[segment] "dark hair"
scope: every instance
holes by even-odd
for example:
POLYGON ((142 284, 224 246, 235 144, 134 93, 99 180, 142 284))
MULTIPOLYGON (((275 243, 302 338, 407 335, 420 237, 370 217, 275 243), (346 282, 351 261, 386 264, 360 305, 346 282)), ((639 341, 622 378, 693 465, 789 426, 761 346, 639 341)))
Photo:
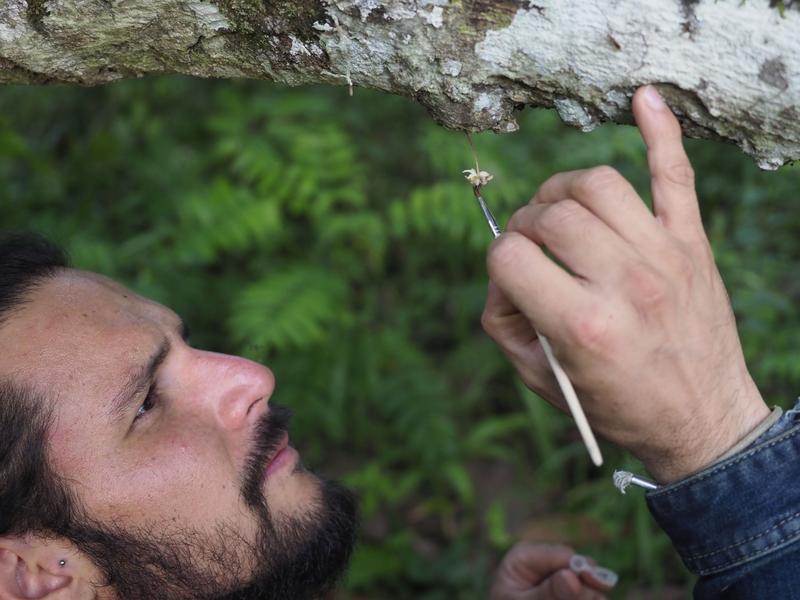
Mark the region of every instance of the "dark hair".
MULTIPOLYGON (((46 437, 51 415, 42 392, 29 384, 0 378, 0 535, 17 535, 29 532, 44 534, 57 532, 68 525, 71 505, 66 490, 52 471, 47 460, 46 437)), ((31 292, 38 286, 67 267, 69 262, 63 250, 43 237, 33 234, 11 235, 0 240, 0 328, 29 300, 31 292)), ((4 352, 14 352, 13 342, 4 352)))

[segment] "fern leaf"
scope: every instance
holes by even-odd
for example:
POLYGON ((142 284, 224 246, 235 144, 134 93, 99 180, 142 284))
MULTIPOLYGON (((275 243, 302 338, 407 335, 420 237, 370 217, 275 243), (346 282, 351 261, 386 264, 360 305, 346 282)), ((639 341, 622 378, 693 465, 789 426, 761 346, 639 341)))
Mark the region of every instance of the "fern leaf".
POLYGON ((305 348, 326 339, 333 325, 349 319, 346 285, 339 277, 321 268, 297 266, 270 274, 247 287, 238 294, 233 303, 233 312, 229 320, 229 328, 234 339, 252 356, 263 357, 273 349, 305 348))

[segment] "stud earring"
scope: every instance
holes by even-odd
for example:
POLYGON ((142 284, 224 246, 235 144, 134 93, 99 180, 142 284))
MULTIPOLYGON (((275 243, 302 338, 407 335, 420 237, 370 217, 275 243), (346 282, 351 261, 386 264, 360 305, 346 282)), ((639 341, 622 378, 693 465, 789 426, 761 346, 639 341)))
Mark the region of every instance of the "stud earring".
POLYGON ((66 560, 62 559, 59 562, 59 566, 62 567, 64 567, 66 564, 66 560))

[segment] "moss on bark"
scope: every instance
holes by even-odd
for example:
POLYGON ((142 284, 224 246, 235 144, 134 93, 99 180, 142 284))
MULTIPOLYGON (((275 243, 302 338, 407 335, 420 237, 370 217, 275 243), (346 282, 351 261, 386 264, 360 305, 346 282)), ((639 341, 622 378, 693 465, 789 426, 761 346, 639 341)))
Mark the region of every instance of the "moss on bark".
POLYGON ((274 34, 280 32, 290 32, 302 39, 316 38, 313 27, 315 21, 325 20, 326 16, 323 4, 318 0, 212 0, 235 27, 238 32, 245 33, 261 33, 274 34))
POLYGON ((44 34, 45 30, 43 23, 44 18, 50 14, 46 6, 48 0, 27 0, 26 18, 33 28, 38 32, 44 34))

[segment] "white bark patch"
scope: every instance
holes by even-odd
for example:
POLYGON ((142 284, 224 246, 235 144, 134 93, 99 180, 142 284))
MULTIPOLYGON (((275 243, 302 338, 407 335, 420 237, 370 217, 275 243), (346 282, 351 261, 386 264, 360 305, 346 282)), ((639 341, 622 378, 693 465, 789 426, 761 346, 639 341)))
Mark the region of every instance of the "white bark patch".
POLYGON ((292 35, 290 35, 291 45, 290 50, 290 54, 294 55, 303 54, 310 56, 311 52, 299 39, 292 35))
POLYGON ((216 5, 206 2, 189 2, 188 7, 197 17, 199 24, 212 31, 217 31, 230 28, 230 24, 226 17, 221 13, 216 5))
POLYGON ((435 28, 440 28, 443 24, 443 8, 440 6, 434 6, 429 12, 424 10, 419 11, 418 15, 419 14, 427 23, 435 28))
POLYGON ((485 113, 490 116, 492 120, 497 121, 504 120, 504 111, 501 102, 502 96, 498 93, 493 93, 481 92, 476 96, 473 106, 474 113, 485 113))
POLYGON ((585 132, 593 130, 599 123, 592 117, 586 108, 577 101, 570 98, 558 98, 554 100, 556 110, 563 121, 576 127, 585 132))
MULTIPOLYGON (((645 82, 666 83, 694 94, 700 103, 691 118, 702 119, 704 113, 735 124, 745 115, 753 120, 754 136, 750 148, 763 168, 775 168, 797 149, 800 138, 797 131, 787 137, 785 120, 780 117, 781 111, 797 105, 800 95, 800 13, 788 9, 783 16, 756 0, 742 4, 736 0, 705 1, 691 6, 676 1, 648 0, 637 2, 583 2, 578 19, 575 3, 541 0, 537 9, 519 9, 509 27, 490 32, 475 47, 477 56, 486 63, 486 69, 534 87, 543 80, 556 82, 571 94, 554 102, 562 117, 585 130, 597 119, 581 107, 586 103, 599 108, 604 118, 617 118, 620 113, 619 97, 608 97, 614 89, 631 89, 645 82), (606 100, 596 97, 596 90, 606 90, 606 100)), ((721 131, 744 146, 745 140, 741 133, 721 131)))
POLYGON ((461 61, 450 59, 446 59, 442 61, 440 70, 442 74, 448 75, 453 77, 457 77, 461 73, 462 65, 461 61))

